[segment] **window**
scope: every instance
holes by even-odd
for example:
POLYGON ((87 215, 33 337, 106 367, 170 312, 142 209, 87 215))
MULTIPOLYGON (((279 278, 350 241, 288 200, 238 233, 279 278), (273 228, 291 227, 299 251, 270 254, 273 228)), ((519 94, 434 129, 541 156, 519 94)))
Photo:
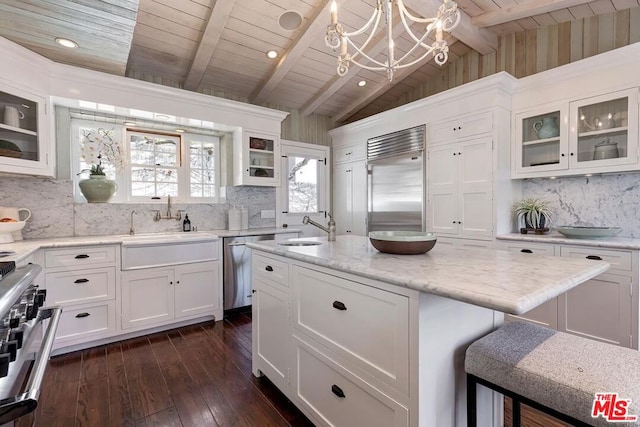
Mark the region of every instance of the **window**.
POLYGON ((128 131, 127 136, 131 161, 130 170, 130 196, 139 197, 171 196, 175 197, 179 196, 178 186, 179 184, 178 169, 180 165, 180 159, 181 137, 176 135, 149 133, 128 131))
POLYGON ((288 156, 287 159, 288 205, 286 209, 289 213, 314 213, 318 212, 319 182, 320 177, 318 173, 320 162, 324 162, 324 158, 323 160, 308 157, 288 156))
MULTIPOLYGON (((83 143, 87 134, 93 132, 106 133, 116 141, 121 142, 126 158, 124 170, 118 170, 103 156, 100 160, 102 168, 109 178, 116 181, 119 189, 111 202, 150 201, 152 197, 165 197, 170 195, 183 202, 214 202, 218 201, 220 139, 215 136, 192 133, 175 134, 154 131, 128 130, 124 126, 73 119, 71 123, 72 141, 71 147, 73 179, 76 183, 87 176, 77 176, 81 171, 90 169, 91 165, 90 156, 83 155, 83 143)), ((80 192, 76 190, 76 202, 85 201, 80 192)))

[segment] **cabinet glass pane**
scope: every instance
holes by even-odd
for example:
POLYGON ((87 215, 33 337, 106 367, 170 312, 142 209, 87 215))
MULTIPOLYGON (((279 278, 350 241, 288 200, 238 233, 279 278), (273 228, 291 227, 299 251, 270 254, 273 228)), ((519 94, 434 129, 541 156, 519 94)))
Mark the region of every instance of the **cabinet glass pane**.
POLYGON ((268 178, 274 178, 274 140, 254 137, 249 137, 249 150, 250 176, 268 178))
POLYGON ((37 161, 41 158, 38 148, 38 125, 37 120, 38 114, 37 107, 37 103, 5 92, 0 91, 0 156, 37 161))
POLYGON ((524 118, 522 121, 522 133, 521 137, 522 145, 522 167, 526 167, 539 166, 559 163, 560 149, 559 127, 560 119, 560 111, 556 111, 535 116, 524 118))
POLYGON ((578 108, 578 129, 577 152, 577 161, 582 162, 620 158, 628 157, 628 99, 624 97, 604 102, 583 106, 578 108))

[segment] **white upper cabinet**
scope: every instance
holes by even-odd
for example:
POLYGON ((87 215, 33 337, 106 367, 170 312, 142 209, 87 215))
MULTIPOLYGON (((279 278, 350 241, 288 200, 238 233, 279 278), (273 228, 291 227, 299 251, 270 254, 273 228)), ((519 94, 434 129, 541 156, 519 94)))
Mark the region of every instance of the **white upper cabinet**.
POLYGON ((21 89, 4 84, 0 81, 0 172, 16 173, 47 176, 53 176, 53 163, 50 158, 49 140, 47 136, 46 115, 46 98, 21 89))
POLYGON ((278 135, 251 131, 244 131, 242 139, 241 149, 234 149, 233 155, 234 159, 234 185, 278 186, 280 182, 280 141, 278 135))
POLYGON ((512 170, 513 178, 522 178, 614 172, 640 169, 640 162, 638 158, 638 88, 633 88, 582 99, 544 105, 537 108, 514 113, 515 143, 512 170))

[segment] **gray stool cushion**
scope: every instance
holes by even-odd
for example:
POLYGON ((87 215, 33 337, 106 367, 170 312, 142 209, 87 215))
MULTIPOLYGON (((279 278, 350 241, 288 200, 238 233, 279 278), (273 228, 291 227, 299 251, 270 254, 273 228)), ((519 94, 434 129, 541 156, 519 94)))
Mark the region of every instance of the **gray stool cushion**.
POLYGON ((504 326, 471 344, 466 353, 465 368, 468 373, 582 421, 595 426, 640 426, 640 422, 609 423, 603 417, 592 419, 591 414, 595 393, 617 392, 619 399, 631 399, 628 414, 640 416, 640 351, 588 339, 523 322, 513 322, 504 326))

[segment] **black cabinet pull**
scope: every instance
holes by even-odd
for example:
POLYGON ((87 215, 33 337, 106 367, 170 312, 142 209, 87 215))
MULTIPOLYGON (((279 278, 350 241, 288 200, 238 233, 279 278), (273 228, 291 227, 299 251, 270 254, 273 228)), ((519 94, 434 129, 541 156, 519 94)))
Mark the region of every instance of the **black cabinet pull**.
POLYGON ((80 254, 75 256, 75 259, 85 259, 90 257, 89 255, 85 254, 80 254))
POLYGON ((77 318, 82 318, 90 316, 90 313, 84 312, 82 313, 80 313, 75 316, 77 318))
POLYGON ((603 259, 599 256, 595 255, 590 255, 586 256, 586 259, 595 260, 601 260, 603 259))
POLYGON ((269 265, 268 264, 265 268, 265 270, 271 272, 273 271, 273 267, 269 265))
POLYGON ((339 301, 334 301, 332 305, 336 309, 343 311, 347 310, 345 304, 339 301))
POLYGON ((85 283, 89 282, 89 279, 84 278, 82 279, 78 279, 73 282, 77 284, 80 283, 85 283))
POLYGON ((342 389, 338 386, 334 384, 331 388, 332 393, 341 398, 345 398, 346 397, 342 389))
POLYGON ((521 251, 519 252, 526 253, 533 253, 533 251, 529 249, 521 249, 521 251))

